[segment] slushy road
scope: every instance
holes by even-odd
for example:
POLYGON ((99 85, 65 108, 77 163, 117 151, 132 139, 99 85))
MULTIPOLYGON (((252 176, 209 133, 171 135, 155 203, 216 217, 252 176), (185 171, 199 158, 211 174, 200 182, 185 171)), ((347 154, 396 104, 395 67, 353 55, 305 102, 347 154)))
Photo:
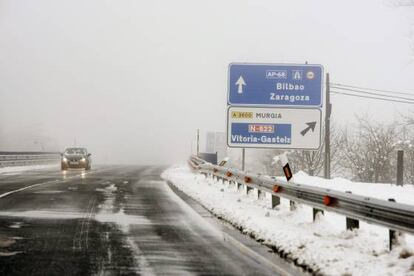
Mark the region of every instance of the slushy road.
POLYGON ((209 275, 276 275, 280 273, 268 262, 247 250, 230 243, 220 229, 207 221, 176 194, 160 177, 163 167, 111 166, 94 167, 90 172, 77 170, 62 172, 58 169, 53 169, 4 174, 0 174, 0 275, 209 275))

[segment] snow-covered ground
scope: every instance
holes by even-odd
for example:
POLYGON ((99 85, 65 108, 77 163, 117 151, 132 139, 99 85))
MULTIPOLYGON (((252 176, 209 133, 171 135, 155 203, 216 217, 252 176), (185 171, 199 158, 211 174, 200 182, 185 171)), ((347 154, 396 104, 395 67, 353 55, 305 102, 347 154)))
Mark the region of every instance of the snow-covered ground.
POLYGON ((46 165, 39 165, 21 166, 4 167, 0 167, 0 174, 16 174, 20 173, 24 171, 35 170, 43 169, 56 168, 59 166, 55 164, 48 164, 46 165))
POLYGON ((346 191, 350 191, 354 194, 362 195, 387 200, 391 198, 395 199, 398 203, 404 203, 414 205, 414 185, 408 184, 402 186, 398 186, 394 184, 365 183, 355 182, 342 178, 336 178, 329 180, 322 178, 309 176, 303 172, 296 173, 291 181, 299 184, 303 184, 336 190, 345 192, 346 191))
MULTIPOLYGON (((283 252, 285 256, 300 265, 310 268, 315 272, 327 275, 414 275, 414 241, 412 236, 408 235, 401 236, 400 245, 390 253, 388 249, 388 229, 360 222, 360 229, 352 231, 345 231, 345 217, 327 212, 324 216, 319 216, 316 222, 312 222, 312 208, 299 204, 297 211, 289 211, 289 201, 282 199, 280 206, 272 210, 265 198, 257 199, 253 193, 247 195, 237 190, 235 186, 222 183, 192 172, 186 165, 171 168, 163 173, 163 178, 170 181, 178 188, 199 202, 213 213, 240 228, 246 233, 251 235, 267 244, 275 246, 279 252, 283 252)), ((333 184, 339 190, 346 191, 350 190, 357 194, 361 193, 381 198, 395 197, 398 202, 414 203, 413 187, 409 186, 399 187, 383 184, 375 184, 355 183, 342 179, 336 179, 328 181, 300 173, 294 176, 296 182, 333 188, 333 184)))

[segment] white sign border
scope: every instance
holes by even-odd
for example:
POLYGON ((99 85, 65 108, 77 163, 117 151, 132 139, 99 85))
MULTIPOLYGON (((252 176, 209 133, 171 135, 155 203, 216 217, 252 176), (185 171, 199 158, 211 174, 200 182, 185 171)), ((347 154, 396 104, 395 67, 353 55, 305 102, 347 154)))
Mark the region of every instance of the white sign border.
POLYGON ((227 110, 227 118, 226 139, 226 143, 228 148, 242 148, 265 149, 269 149, 292 150, 302 150, 317 151, 321 149, 322 143, 322 112, 321 108, 306 108, 306 109, 318 110, 320 115, 319 132, 319 146, 316 148, 293 148, 289 147, 289 148, 266 146, 259 146, 255 144, 251 146, 230 146, 229 143, 229 136, 230 124, 229 126, 230 120, 229 121, 230 112, 230 108, 260 108, 275 109, 300 110, 304 110, 305 108, 289 107, 265 106, 250 106, 236 105, 238 106, 232 105, 228 105, 227 110))

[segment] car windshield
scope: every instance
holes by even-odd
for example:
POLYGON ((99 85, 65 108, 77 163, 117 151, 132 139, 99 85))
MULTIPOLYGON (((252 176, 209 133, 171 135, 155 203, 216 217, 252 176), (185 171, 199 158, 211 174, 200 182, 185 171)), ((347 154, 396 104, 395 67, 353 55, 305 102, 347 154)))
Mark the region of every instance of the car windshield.
POLYGON ((86 154, 86 150, 82 148, 68 148, 70 149, 66 149, 65 154, 71 155, 78 154, 86 154))

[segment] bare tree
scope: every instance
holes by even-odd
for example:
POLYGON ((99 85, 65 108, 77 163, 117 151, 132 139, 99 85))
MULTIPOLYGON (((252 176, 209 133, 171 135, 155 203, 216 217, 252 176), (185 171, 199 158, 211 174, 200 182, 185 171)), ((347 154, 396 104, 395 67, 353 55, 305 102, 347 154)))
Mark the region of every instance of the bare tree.
POLYGON ((312 176, 317 175, 320 173, 323 167, 323 151, 324 150, 320 149, 315 151, 303 150, 296 150, 289 154, 289 163, 294 173, 301 170, 307 173, 312 176))
MULTIPOLYGON (((272 161, 274 156, 281 154, 283 151, 275 149, 257 149, 247 148, 245 152, 245 170, 252 172, 265 174, 270 175, 279 175, 283 174, 283 170, 275 165, 272 161)), ((233 167, 242 168, 242 149, 229 149, 229 155, 230 159, 227 166, 233 167)))
POLYGON ((280 164, 274 164, 273 162, 273 158, 278 155, 282 154, 284 152, 283 150, 273 149, 259 149, 254 151, 254 155, 257 161, 261 166, 262 169, 258 172, 263 173, 269 175, 283 175, 283 169, 278 165, 280 164))
MULTIPOLYGON (((293 151, 289 154, 289 158, 292 169, 295 172, 301 170, 312 176, 319 175, 321 174, 324 167, 324 154, 325 144, 322 139, 322 144, 320 148, 315 151, 303 150, 297 150, 293 151)), ((336 125, 331 125, 331 171, 334 173, 340 171, 340 159, 338 155, 339 152, 342 148, 342 132, 337 131, 336 125)), ((324 132, 322 132, 322 137, 324 137, 324 132)))
POLYGON ((397 132, 394 124, 387 125, 371 122, 367 119, 358 117, 358 126, 355 132, 350 132, 345 129, 343 137, 344 149, 342 153, 343 166, 351 171, 357 180, 365 182, 391 182, 394 178, 392 163, 395 151, 397 132))

